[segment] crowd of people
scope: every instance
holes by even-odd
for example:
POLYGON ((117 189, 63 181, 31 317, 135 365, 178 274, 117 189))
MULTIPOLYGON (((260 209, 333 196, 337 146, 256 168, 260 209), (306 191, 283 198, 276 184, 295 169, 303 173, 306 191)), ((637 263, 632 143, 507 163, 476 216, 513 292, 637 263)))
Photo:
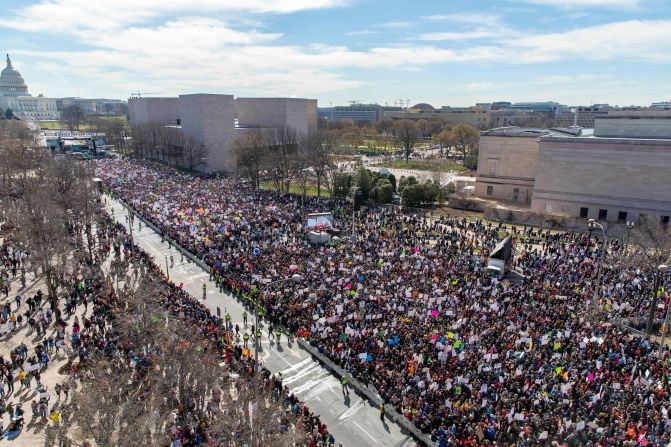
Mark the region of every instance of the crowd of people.
MULTIPOLYGON (((17 272, 25 271, 31 253, 12 238, 11 227, 4 227, 0 247, 0 278, 7 293, 1 308, 0 331, 6 346, 14 345, 8 356, 0 356, 0 412, 9 414, 9 425, 0 429, 1 435, 9 440, 18 437, 24 429, 24 402, 31 399, 32 416, 28 427, 46 424, 45 437, 48 446, 58 438, 59 445, 68 445, 73 411, 82 411, 81 402, 69 398, 79 389, 86 389, 85 383, 95 382, 109 366, 121 376, 125 370, 137 385, 163 353, 169 357, 170 351, 147 351, 147 340, 133 336, 117 319, 129 307, 122 298, 136 286, 130 280, 133 272, 141 272, 144 284, 152 284, 152 308, 179 322, 180 326, 201 335, 205 341, 198 349, 200 360, 206 363, 208 354, 216 359, 207 367, 222 368, 221 376, 240 378, 227 384, 241 390, 258 386, 260 397, 268 402, 275 420, 263 421, 264 435, 271 443, 274 435, 290 432, 297 433, 298 445, 318 447, 335 445, 335 440, 323 422, 282 385, 282 380, 263 368, 255 372, 253 359, 234 336, 232 328, 178 286, 168 282, 149 255, 136 246, 132 247, 124 226, 102 214, 95 227, 95 247, 92 260, 79 251, 72 252, 76 260, 72 271, 57 278, 61 295, 57 313, 54 301, 45 301, 40 289, 25 298, 25 281, 17 277, 17 272), (63 363, 68 367, 59 371, 68 377, 49 386, 41 378, 52 362, 63 363), (29 349, 26 345, 27 336, 34 345, 29 349)), ((245 443, 243 418, 221 412, 224 406, 231 403, 231 390, 214 382, 199 398, 176 406, 167 426, 171 447, 203 445, 212 440, 208 429, 216 418, 224 418, 237 423, 233 436, 241 444, 245 443), (196 400, 208 406, 206 412, 196 412, 196 400)), ((138 440, 151 434, 137 433, 138 440)), ((244 414, 247 405, 238 405, 244 414)))
POLYGON ((100 161, 95 169, 107 189, 161 229, 164 234, 208 263, 218 284, 263 306, 274 325, 283 326, 307 340, 362 382, 373 386, 382 398, 442 446, 481 445, 638 445, 659 446, 671 442, 669 358, 666 348, 658 359, 658 343, 624 332, 606 316, 608 311, 624 317, 647 312, 654 274, 643 268, 615 268, 613 263, 603 262, 607 254, 611 260, 621 255, 622 243, 610 242, 604 254, 601 241, 590 234, 544 232, 532 229, 517 232, 516 268, 525 274, 521 283, 488 277, 482 263, 501 235, 499 226, 461 219, 429 218, 404 214, 394 208, 372 209, 354 216, 348 203, 314 198, 305 200, 269 191, 252 191, 233 179, 221 178, 204 179, 164 168, 121 160, 100 161), (354 228, 351 239, 333 246, 312 246, 306 238, 306 213, 331 211, 340 230, 354 228), (299 286, 267 285, 297 272, 305 279, 299 286), (593 300, 599 263, 604 263, 598 305, 593 300))

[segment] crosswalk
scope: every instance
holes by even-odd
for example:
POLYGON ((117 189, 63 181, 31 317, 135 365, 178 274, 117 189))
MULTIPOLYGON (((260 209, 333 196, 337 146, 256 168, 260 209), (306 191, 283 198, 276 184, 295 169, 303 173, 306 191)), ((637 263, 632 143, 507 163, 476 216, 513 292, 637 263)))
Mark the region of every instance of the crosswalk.
MULTIPOLYGON (((379 411, 352 391, 348 398, 344 398, 339 380, 315 360, 294 341, 288 340, 286 336, 282 336, 280 345, 268 337, 266 325, 262 323, 259 356, 260 363, 273 373, 280 373, 283 379, 283 383, 325 423, 338 442, 346 446, 415 446, 413 439, 402 433, 399 426, 390 422, 382 426, 379 420, 379 411)), ((143 225, 143 230, 134 232, 135 241, 153 257, 161 269, 166 270, 165 259, 173 255, 173 265, 169 273, 173 282, 180 284, 196 298, 202 300, 202 284, 206 285, 207 299, 202 302, 213 312, 220 311, 222 316, 229 312, 232 318, 233 326, 237 323, 240 328, 240 338, 246 331, 250 333, 254 318, 250 314, 247 329, 242 322, 244 309, 240 303, 228 294, 220 293, 209 279, 209 273, 203 270, 194 262, 182 261, 180 252, 173 246, 161 242, 159 235, 149 228, 143 225)), ((120 205, 108 199, 108 206, 114 208, 117 219, 124 224, 122 209, 120 205)), ((249 339, 249 348, 253 349, 253 338, 249 339)))

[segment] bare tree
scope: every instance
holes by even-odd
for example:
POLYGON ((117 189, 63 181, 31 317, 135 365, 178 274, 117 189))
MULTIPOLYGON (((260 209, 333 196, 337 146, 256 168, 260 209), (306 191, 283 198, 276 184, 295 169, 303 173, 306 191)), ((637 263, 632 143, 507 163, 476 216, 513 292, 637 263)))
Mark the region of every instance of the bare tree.
POLYGON ((61 110, 61 119, 66 122, 70 131, 79 130, 80 123, 83 123, 85 118, 83 111, 78 105, 75 104, 65 107, 61 110))
POLYGON ((260 185, 260 174, 261 168, 267 161, 269 154, 262 134, 259 129, 253 129, 248 131, 234 142, 233 152, 237 168, 244 172, 245 176, 249 179, 252 189, 258 189, 260 185))
POLYGON ((671 258, 671 232, 666 225, 644 219, 641 223, 635 227, 631 235, 631 240, 633 248, 629 261, 639 265, 645 266, 654 278, 654 286, 651 292, 652 298, 648 314, 646 329, 646 333, 651 333, 653 329, 655 317, 657 311, 659 280, 661 272, 658 270, 659 266, 668 264, 671 258))
POLYGON ((404 155, 406 162, 407 163, 415 145, 416 145, 419 140, 419 132, 415 123, 411 120, 402 120, 394 123, 393 131, 396 141, 403 147, 404 155))
POLYGON ((336 148, 337 134, 331 130, 325 129, 318 129, 317 133, 311 135, 308 142, 310 149, 309 155, 311 159, 311 165, 314 171, 316 181, 317 195, 321 197, 321 188, 323 184, 328 185, 328 171, 332 168, 335 163, 333 157, 336 148))
POLYGON ((269 158, 272 165, 272 169, 270 169, 275 186, 278 191, 289 192, 291 180, 291 169, 292 157, 295 153, 297 149, 299 136, 295 130, 287 127, 278 127, 280 128, 266 129, 264 132, 264 138, 270 154, 269 158))
POLYGON ((194 170, 203 164, 208 153, 208 149, 206 145, 196 138, 190 135, 183 135, 181 141, 183 165, 189 169, 194 170))
POLYGON ((464 165, 472 169, 477 168, 477 154, 479 143, 480 132, 474 127, 465 124, 461 124, 454 127, 451 132, 452 136, 452 142, 457 151, 461 153, 463 157, 464 165))

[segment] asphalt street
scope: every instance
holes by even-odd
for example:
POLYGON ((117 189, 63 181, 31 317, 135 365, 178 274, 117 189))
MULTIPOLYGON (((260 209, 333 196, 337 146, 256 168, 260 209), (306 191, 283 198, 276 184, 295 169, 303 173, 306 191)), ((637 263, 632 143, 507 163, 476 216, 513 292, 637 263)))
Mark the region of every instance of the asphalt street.
MULTIPOLYGON (((343 396, 340 381, 295 343, 289 343, 285 335, 282 339, 279 346, 268 338, 267 324, 262 324, 262 348, 259 352, 259 357, 264 366, 274 373, 280 372, 286 385, 319 416, 339 443, 348 446, 413 446, 416 442, 410 437, 402 433, 400 427, 387 419, 384 424, 380 421, 378 409, 352 391, 346 400, 343 396)), ((203 302, 214 312, 219 308, 222 318, 227 312, 231 315, 233 324, 237 323, 244 334, 243 315, 244 307, 228 293, 220 293, 209 279, 209 274, 186 257, 182 258, 180 251, 166 242, 161 243, 161 236, 143 224, 139 230, 139 219, 135 219, 133 231, 134 241, 152 256, 163 271, 167 270, 172 281, 183 286, 194 297, 203 300, 203 284, 206 284, 206 298, 203 302), (173 265, 170 269, 170 256, 173 256, 173 265)), ((119 203, 107 197, 107 208, 118 222, 128 226, 126 209, 119 203)), ((254 323, 253 315, 249 316, 248 326, 254 323)))

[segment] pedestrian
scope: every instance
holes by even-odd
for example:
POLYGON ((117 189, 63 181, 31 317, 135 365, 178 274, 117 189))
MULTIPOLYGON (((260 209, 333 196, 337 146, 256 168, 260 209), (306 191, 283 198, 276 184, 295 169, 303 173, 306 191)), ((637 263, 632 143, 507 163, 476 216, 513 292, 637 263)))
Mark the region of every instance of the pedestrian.
POLYGON ((343 394, 344 397, 348 397, 349 395, 348 383, 348 379, 344 376, 341 378, 341 382, 343 394))
POLYGON ((385 407, 383 401, 380 405, 380 420, 384 422, 385 418, 385 407))
POLYGON ((243 314, 243 322, 244 328, 247 328, 248 315, 246 311, 244 311, 243 314))

